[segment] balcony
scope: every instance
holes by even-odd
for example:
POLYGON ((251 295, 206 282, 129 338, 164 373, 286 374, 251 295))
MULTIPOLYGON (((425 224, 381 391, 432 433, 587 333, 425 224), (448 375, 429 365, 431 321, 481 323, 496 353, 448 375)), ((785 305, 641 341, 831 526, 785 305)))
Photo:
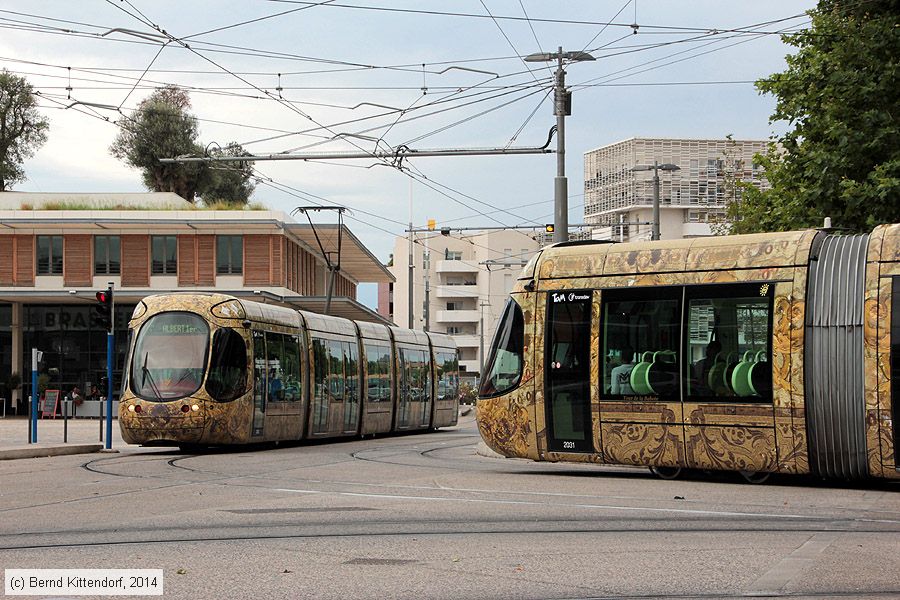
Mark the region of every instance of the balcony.
MULTIPOLYGON (((438 298, 478 298, 478 286, 473 284, 469 285, 438 284, 435 288, 435 296, 438 298)), ((460 262, 458 261, 447 261, 450 262, 460 262)))
POLYGON ((437 273, 476 273, 481 270, 476 261, 454 260, 440 260, 436 262, 436 269, 437 273))
POLYGON ((475 323, 479 321, 480 317, 480 312, 477 310, 438 310, 436 313, 436 323, 475 323))
MULTIPOLYGON (((480 348, 481 339, 480 336, 471 334, 460 334, 451 336, 459 348, 480 348)), ((491 342, 488 339, 486 343, 491 342)))
POLYGON ((459 363, 460 367, 465 367, 465 371, 471 373, 478 373, 480 370, 480 364, 478 360, 460 360, 459 363))

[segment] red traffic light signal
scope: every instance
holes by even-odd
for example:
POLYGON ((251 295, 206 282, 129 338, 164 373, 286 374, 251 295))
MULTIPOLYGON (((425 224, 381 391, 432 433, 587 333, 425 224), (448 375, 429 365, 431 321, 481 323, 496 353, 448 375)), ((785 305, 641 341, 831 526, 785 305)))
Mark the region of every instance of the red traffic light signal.
POLYGON ((98 291, 95 295, 97 303, 94 307, 96 313, 98 324, 109 332, 111 332, 113 327, 113 293, 112 288, 108 288, 104 291, 98 291))

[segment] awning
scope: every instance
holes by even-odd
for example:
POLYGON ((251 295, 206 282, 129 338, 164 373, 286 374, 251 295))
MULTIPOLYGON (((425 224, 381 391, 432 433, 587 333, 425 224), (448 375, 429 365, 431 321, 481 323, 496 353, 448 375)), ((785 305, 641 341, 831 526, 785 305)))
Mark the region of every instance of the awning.
MULTIPOLYGON (((340 267, 341 271, 351 278, 359 282, 374 283, 383 283, 394 282, 395 278, 383 263, 372 254, 347 227, 342 226, 340 267)), ((300 239, 320 257, 319 241, 336 265, 337 262, 338 232, 338 224, 315 224, 315 228, 307 224, 291 224, 285 223, 285 230, 300 239)))

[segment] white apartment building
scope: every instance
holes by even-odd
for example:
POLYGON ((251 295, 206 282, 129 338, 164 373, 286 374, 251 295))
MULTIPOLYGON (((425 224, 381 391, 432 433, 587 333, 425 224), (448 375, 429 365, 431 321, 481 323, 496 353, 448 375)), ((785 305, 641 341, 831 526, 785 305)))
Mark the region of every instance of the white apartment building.
POLYGON ((480 375, 483 354, 489 347, 496 323, 500 317, 508 295, 523 267, 541 245, 533 239, 534 232, 523 230, 465 232, 461 235, 445 236, 437 232, 415 234, 413 249, 413 318, 410 324, 408 305, 408 274, 409 238, 397 237, 395 244, 391 272, 397 280, 393 285, 393 319, 399 326, 450 334, 458 344, 460 355, 460 378, 471 381, 480 375))
POLYGON ((679 170, 669 171, 659 170, 660 188, 660 239, 672 239, 713 235, 711 224, 724 222, 727 203, 740 198, 740 189, 734 184, 739 181, 750 182, 763 190, 770 187, 761 168, 754 161, 754 154, 765 152, 767 141, 761 140, 632 138, 586 152, 584 157, 585 223, 596 224, 593 238, 621 241, 649 240, 652 233, 653 170, 633 171, 634 167, 657 164, 675 164, 679 170))

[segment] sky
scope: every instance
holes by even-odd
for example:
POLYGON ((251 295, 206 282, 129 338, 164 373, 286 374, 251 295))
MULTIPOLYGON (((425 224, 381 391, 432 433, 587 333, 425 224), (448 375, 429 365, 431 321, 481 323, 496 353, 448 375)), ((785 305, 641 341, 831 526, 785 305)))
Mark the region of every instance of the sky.
MULTIPOLYGON (((115 125, 155 89, 170 83, 188 89, 203 145, 238 142, 255 155, 392 151, 403 146, 415 150, 544 146, 554 122, 551 91, 554 64, 523 62, 522 57, 538 52, 587 51, 597 60, 566 65, 566 83, 573 93, 572 115, 566 119, 566 173, 569 179, 569 223, 583 222, 583 153, 632 136, 765 139, 787 126, 768 121, 776 101, 758 93, 751 82, 783 70, 790 50, 778 34, 807 27, 813 2, 762 0, 752 2, 633 0, 429 0, 244 0, 240 1, 88 0, 78 2, 5 0, 0 7, 0 67, 27 78, 40 95, 39 107, 50 123, 47 143, 24 165, 28 180, 12 189, 39 192, 145 192, 139 173, 112 156, 108 150, 119 128, 115 125)), ((415 228, 434 218, 438 227, 499 227, 552 222, 555 155, 406 158, 399 169, 388 159, 256 162, 259 181, 252 200, 278 211, 319 204, 348 207, 346 225, 385 263, 411 217, 415 228)), ((359 300, 375 305, 375 286, 362 285, 359 300)), ((322 212, 313 220, 334 222, 334 213, 322 212)))

